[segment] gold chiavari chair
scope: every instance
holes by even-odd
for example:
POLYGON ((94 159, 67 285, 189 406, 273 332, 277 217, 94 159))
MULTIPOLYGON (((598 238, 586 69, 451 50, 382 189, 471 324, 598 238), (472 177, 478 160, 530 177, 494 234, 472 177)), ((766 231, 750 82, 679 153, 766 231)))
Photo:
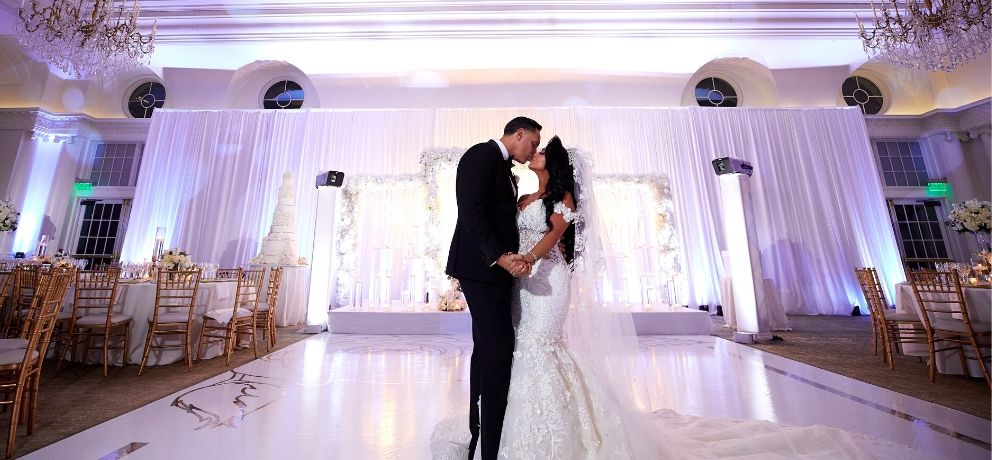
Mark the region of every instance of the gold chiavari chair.
POLYGON ((988 349, 990 345, 989 340, 992 335, 992 323, 972 321, 966 305, 957 270, 945 271, 910 271, 910 279, 927 334, 930 361, 929 366, 930 382, 936 382, 936 353, 956 349, 959 355, 964 374, 970 376, 968 364, 969 358, 977 360, 987 384, 992 387, 987 361, 990 357, 982 352, 982 348, 988 349), (970 346, 974 356, 969 356, 965 353, 964 346, 970 346), (942 348, 937 346, 948 345, 942 348))
POLYGON ((241 273, 241 268, 235 268, 233 269, 218 269, 216 272, 216 279, 237 280, 241 273))
POLYGON ((32 301, 35 305, 28 309, 28 314, 23 324, 26 331, 26 347, 0 351, 0 405, 11 405, 6 454, 7 458, 13 457, 15 449, 15 440, 21 416, 25 418, 25 423, 28 436, 34 431, 41 371, 55 325, 61 309, 64 295, 73 277, 72 270, 54 270, 41 272, 38 277, 32 301))
POLYGON ((249 336, 251 345, 256 358, 258 358, 258 350, 255 332, 256 316, 259 298, 265 270, 243 270, 239 269, 238 283, 232 309, 219 309, 205 313, 198 343, 198 359, 202 359, 204 353, 207 338, 223 341, 227 366, 230 362, 230 358, 233 353, 235 343, 242 334, 249 336))
POLYGON ((31 308, 39 276, 44 271, 40 265, 20 265, 14 271, 13 291, 11 307, 5 314, 2 333, 4 337, 19 337, 23 335, 22 323, 27 312, 31 308))
POLYGON ((142 358, 138 375, 142 373, 152 348, 182 348, 188 371, 192 369, 192 354, 191 339, 196 297, 199 288, 201 273, 199 269, 186 271, 172 271, 160 270, 157 275, 156 298, 153 317, 149 321, 149 326, 142 358), (164 344, 155 345, 155 336, 182 336, 182 345, 164 344))
POLYGON ((130 340, 132 316, 115 310, 118 293, 120 270, 111 268, 106 270, 80 271, 76 272, 72 310, 69 321, 67 346, 57 354, 59 361, 56 372, 60 371, 67 354, 71 356, 82 347, 81 362, 86 363, 91 349, 98 349, 102 351, 103 375, 107 376, 109 361, 109 349, 121 349, 123 367, 129 364, 130 340), (98 338, 102 340, 101 346, 92 346, 91 342, 98 338), (116 346, 110 346, 114 340, 118 341, 116 346))
POLYGON ((855 270, 864 296, 871 312, 873 325, 873 353, 877 354, 879 341, 882 346, 883 358, 888 364, 890 369, 894 368, 893 347, 897 353, 899 344, 910 343, 927 344, 927 337, 925 329, 919 315, 912 313, 898 313, 889 309, 880 280, 874 268, 856 268, 855 270))
POLYGON ((262 340, 265 341, 266 351, 275 346, 276 342, 276 331, 275 318, 279 296, 279 292, 283 270, 282 267, 277 267, 270 270, 269 280, 267 291, 266 301, 259 303, 256 318, 256 327, 263 330, 262 340))
MULTIPOLYGON (((4 323, 13 315, 12 310, 16 307, 16 302, 11 295, 14 291, 15 273, 12 270, 8 271, 0 271, 0 309, 3 313, 4 323)), ((21 348, 26 345, 26 341, 21 339, 7 338, 5 335, 0 338, 0 349, 21 348)), ((6 325, 3 329, 6 330, 6 325)))
POLYGON ((14 274, 12 270, 0 270, 0 312, 6 312, 11 307, 7 305, 8 300, 11 296, 13 289, 14 274))

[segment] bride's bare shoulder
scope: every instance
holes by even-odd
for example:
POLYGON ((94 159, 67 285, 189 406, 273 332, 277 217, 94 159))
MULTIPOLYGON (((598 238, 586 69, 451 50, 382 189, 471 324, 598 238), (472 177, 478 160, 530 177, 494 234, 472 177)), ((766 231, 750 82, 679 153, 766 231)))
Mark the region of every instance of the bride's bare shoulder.
POLYGON ((563 197, 562 201, 565 205, 567 207, 574 212, 576 208, 573 197, 571 193, 566 191, 563 197))
POLYGON ((520 196, 517 203, 519 205, 527 201, 530 196, 530 194, 525 194, 521 196, 520 196))

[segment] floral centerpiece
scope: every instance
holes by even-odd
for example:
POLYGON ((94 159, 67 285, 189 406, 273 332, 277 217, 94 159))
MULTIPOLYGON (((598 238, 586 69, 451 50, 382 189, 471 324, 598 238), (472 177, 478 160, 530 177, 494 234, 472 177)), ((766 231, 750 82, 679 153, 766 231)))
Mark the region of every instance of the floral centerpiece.
POLYGON ((193 264, 191 258, 188 253, 183 250, 177 248, 173 248, 165 252, 159 262, 159 267, 168 270, 187 270, 193 267, 193 264))
POLYGON ((992 232, 992 202, 975 199, 971 199, 964 202, 953 205, 945 224, 949 226, 959 233, 987 233, 992 232))
POLYGON ((441 295, 438 306, 439 311, 464 311, 467 307, 467 302, 461 289, 459 281, 455 278, 449 277, 451 288, 441 295))
POLYGON ((954 204, 951 209, 945 224, 949 226, 959 233, 971 233, 975 235, 980 250, 989 250, 988 235, 992 230, 992 202, 975 199, 970 199, 961 203, 954 204))
POLYGON ((16 231, 18 222, 19 214, 15 209, 9 200, 0 200, 0 232, 11 232, 16 231))

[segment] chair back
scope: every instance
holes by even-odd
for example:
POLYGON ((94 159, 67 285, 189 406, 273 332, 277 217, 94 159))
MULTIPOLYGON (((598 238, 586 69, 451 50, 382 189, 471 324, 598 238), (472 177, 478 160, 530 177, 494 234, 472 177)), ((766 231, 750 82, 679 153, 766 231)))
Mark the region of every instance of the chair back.
POLYGON ((876 270, 873 267, 855 268, 858 280, 869 309, 873 315, 880 319, 885 319, 885 311, 889 308, 876 270))
POLYGON ((253 319, 257 309, 265 272, 265 268, 257 270, 239 270, 238 282, 235 296, 233 318, 238 319, 238 309, 247 309, 253 312, 252 317, 253 319))
POLYGON ((38 285, 40 274, 50 271, 41 265, 23 264, 16 267, 13 271, 13 278, 11 307, 4 320, 4 335, 9 336, 14 335, 20 338, 26 338, 28 331, 25 323, 31 315, 31 310, 36 306, 34 299, 38 285))
POLYGON ((957 271, 935 271, 921 270, 909 272, 909 277, 925 327, 932 332, 950 332, 958 334, 962 332, 954 323, 963 322, 968 334, 975 335, 966 306, 963 293, 957 271))
POLYGON ((4 307, 9 296, 13 288, 14 275, 12 270, 0 270, 0 310, 4 307))
POLYGON ((267 296, 266 302, 269 308, 270 315, 273 315, 279 298, 279 293, 283 269, 282 267, 271 268, 270 272, 267 296))
POLYGON ((74 270, 57 269, 41 271, 38 276, 31 308, 24 324, 24 337, 28 342, 23 363, 24 366, 30 365, 36 358, 39 366, 46 355, 53 331, 58 321, 65 294, 74 277, 74 270))
POLYGON ((73 317, 78 319, 84 316, 102 315, 106 317, 106 324, 108 328, 112 321, 112 317, 119 287, 120 275, 120 269, 110 268, 104 270, 76 271, 75 288, 73 299, 73 317))
POLYGON ((38 265, 20 265, 14 271, 14 296, 17 308, 22 310, 30 307, 39 281, 39 274, 45 271, 38 265))
POLYGON ((185 309, 188 317, 187 322, 192 321, 196 298, 200 282, 201 272, 198 268, 193 270, 180 270, 176 271, 160 270, 157 275, 155 310, 153 321, 158 324, 158 316, 162 313, 166 313, 166 309, 175 312, 185 309))

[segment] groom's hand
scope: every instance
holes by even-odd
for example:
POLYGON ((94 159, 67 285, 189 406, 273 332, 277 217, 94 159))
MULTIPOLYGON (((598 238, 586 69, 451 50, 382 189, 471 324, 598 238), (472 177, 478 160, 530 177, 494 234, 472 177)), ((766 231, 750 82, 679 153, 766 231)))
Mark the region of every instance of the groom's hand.
POLYGON ((498 259, 497 264, 513 276, 516 277, 529 275, 530 270, 530 265, 525 260, 523 256, 519 254, 507 253, 502 256, 498 259))

